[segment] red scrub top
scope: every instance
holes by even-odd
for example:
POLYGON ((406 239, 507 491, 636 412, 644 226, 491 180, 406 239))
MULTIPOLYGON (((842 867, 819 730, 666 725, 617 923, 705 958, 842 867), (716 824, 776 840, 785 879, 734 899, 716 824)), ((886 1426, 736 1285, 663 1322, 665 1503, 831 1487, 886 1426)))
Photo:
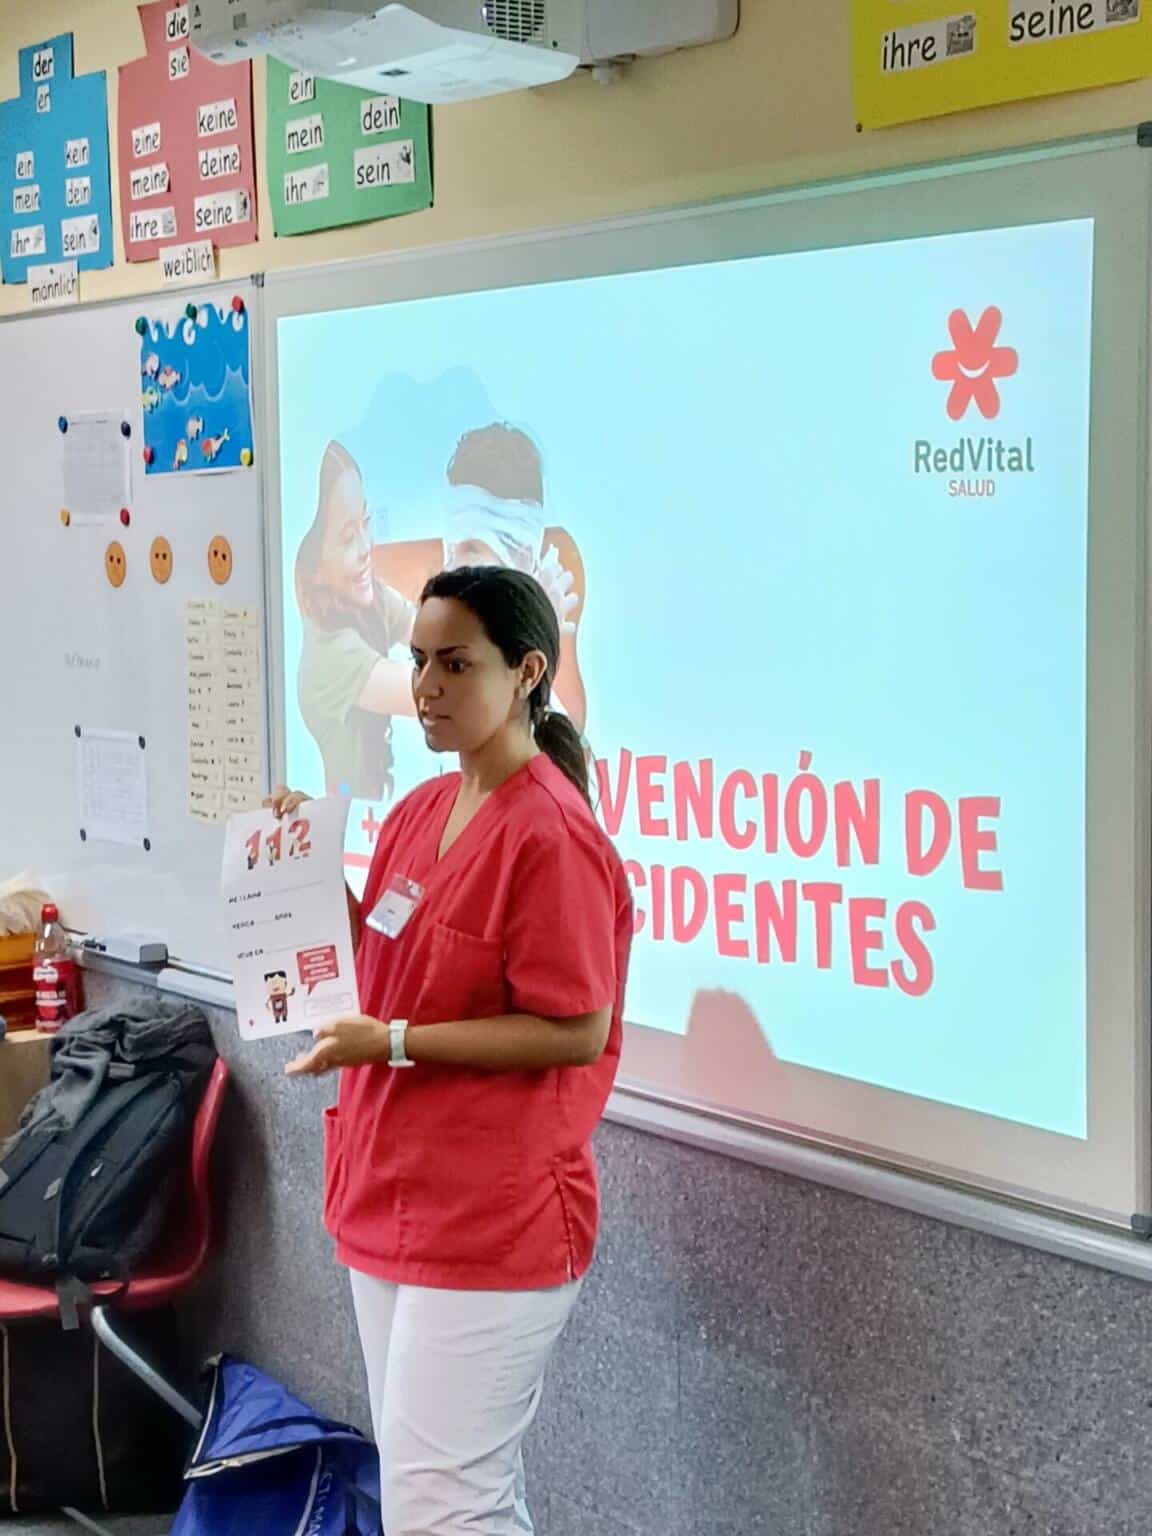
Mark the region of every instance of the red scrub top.
POLYGON ((548 758, 540 754, 491 795, 442 859, 436 854, 461 781, 458 773, 431 780, 394 808, 381 832, 363 899, 366 916, 398 874, 424 886, 424 896, 395 940, 365 926, 358 957, 361 1009, 375 1018, 406 1018, 412 1027, 519 1012, 563 1020, 612 1006, 607 1050, 594 1065, 499 1073, 423 1062, 401 1070, 378 1064, 343 1071, 337 1108, 326 1115, 326 1221, 343 1264, 391 1282, 449 1289, 526 1290, 559 1286, 583 1275, 592 1261, 598 1221, 598 1189, 590 1138, 602 1114, 616 1074, 621 1045, 623 1001, 633 927, 631 893, 620 859, 578 791, 548 758))

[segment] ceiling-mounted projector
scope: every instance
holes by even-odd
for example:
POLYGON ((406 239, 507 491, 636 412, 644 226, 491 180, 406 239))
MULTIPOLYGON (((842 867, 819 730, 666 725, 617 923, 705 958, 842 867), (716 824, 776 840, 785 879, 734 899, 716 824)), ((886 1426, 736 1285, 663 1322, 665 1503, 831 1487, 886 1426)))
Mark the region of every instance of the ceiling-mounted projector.
POLYGON ((191 42, 208 57, 222 64, 265 52, 296 69, 365 89, 435 104, 472 99, 562 80, 579 67, 721 40, 736 31, 739 0, 410 0, 382 5, 368 0, 189 0, 191 42))

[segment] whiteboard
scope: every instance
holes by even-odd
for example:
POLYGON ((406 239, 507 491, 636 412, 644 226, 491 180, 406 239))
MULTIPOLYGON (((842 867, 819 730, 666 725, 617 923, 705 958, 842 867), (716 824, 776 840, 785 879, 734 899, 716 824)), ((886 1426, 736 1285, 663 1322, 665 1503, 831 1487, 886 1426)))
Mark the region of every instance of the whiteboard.
MULTIPOLYGON (((298 729, 291 648, 293 555, 316 502, 316 465, 329 437, 344 443, 337 412, 344 410, 369 497, 385 505, 394 539, 429 541, 400 523, 418 496, 388 479, 419 419, 398 409, 386 452, 377 449, 374 369, 453 380, 452 362, 489 379, 514 354, 524 373, 492 390, 492 419, 533 424, 568 407, 567 386, 551 374, 556 357, 581 360, 571 419, 590 423, 587 436, 562 439, 574 510, 597 556, 596 593, 613 593, 588 620, 589 695, 601 700, 657 631, 626 620, 631 590, 650 601, 647 570, 637 559, 615 571, 590 508, 607 499, 621 460, 613 424, 635 416, 602 412, 567 312, 602 279, 642 278, 644 296, 613 332, 594 332, 606 376, 644 353, 657 325, 670 335, 678 324, 646 274, 874 247, 1090 222, 1094 265, 1077 302, 1090 317, 1090 349, 1077 373, 1091 402, 1077 430, 1085 450, 1079 580, 1066 605, 1084 629, 1078 652, 1061 675, 1083 698, 1081 723, 1059 760, 1035 761, 1033 784, 1042 785, 1049 768, 1074 767, 1083 784, 1067 822, 1082 845, 1063 856, 1063 867, 1078 870, 1074 938, 1045 924, 1034 974, 1050 974, 1043 945, 1075 949, 1082 975, 1076 993, 1082 1133, 883 1081, 761 1050, 763 1020, 782 1031, 780 992, 761 996, 761 1012, 742 1033, 683 1029, 675 1011, 659 1008, 657 956, 634 953, 634 982, 645 962, 653 978, 646 994, 632 985, 621 1085, 650 1107, 648 1129, 684 1109, 891 1163, 923 1174, 1123 1225, 1149 1208, 1148 845, 1149 774, 1146 681, 1147 346, 1150 159, 1132 136, 1116 137, 562 230, 410 253, 344 266, 338 283, 323 269, 270 275, 264 298, 265 378, 274 762, 291 770, 298 729)), ((999 292, 960 271, 913 354, 925 411, 902 415, 875 440, 906 456, 914 435, 945 439, 929 364, 951 304, 994 305, 999 292)), ((850 361, 859 400, 888 399, 890 350, 879 344, 850 361)), ((989 967, 1006 945, 993 921, 950 973, 989 967)), ((1031 1005, 1036 1051, 1015 1063, 1021 1083, 1045 1065, 1047 1004, 1031 1005)), ((717 965, 701 969, 700 994, 740 999, 717 965)), ((795 438, 835 458, 816 409, 795 438)), ((657 465, 674 447, 653 427, 634 456, 657 465)), ((685 398, 705 399, 707 369, 683 372, 685 398)), ((650 523, 656 548, 659 510, 638 496, 627 515, 650 523)), ((658 591, 693 590, 693 568, 686 562, 658 591)), ((875 315, 896 320, 902 294, 885 294, 875 315)), ((1000 1067, 972 1071, 975 1102, 1000 1067)), ((1029 890, 1051 889, 1038 851, 1029 890)), ((749 375, 750 357, 740 354, 728 381, 749 375)), ((1039 537, 1032 554, 1038 572, 1051 557, 1039 537)), ((1024 359, 1026 380, 1048 375, 1031 364, 1039 345, 1024 359)), ((1006 714, 999 729, 1010 743, 1019 723, 1006 714)), ((663 735, 643 750, 674 756, 663 735)), ((962 1041, 975 1007, 950 1037, 962 1041)), ((946 501, 927 511, 939 528, 946 501)), ((996 561, 994 527, 983 546, 996 561)), ((804 626, 786 631, 802 649, 804 626)))
MULTIPOLYGON (((97 936, 144 931, 166 941, 173 959, 210 970, 224 970, 226 949, 217 911, 222 824, 201 823, 189 816, 185 620, 190 599, 247 608, 258 614, 260 664, 263 669, 263 553, 258 466, 224 473, 146 474, 142 459, 143 403, 137 318, 177 323, 189 302, 227 307, 241 295, 255 330, 259 288, 246 282, 20 317, 0 325, 0 534, 6 559, 0 613, 5 753, 0 778, 0 871, 34 870, 58 902, 67 927, 97 936), (85 733, 116 733, 145 743, 148 848, 80 835, 77 726, 85 733), (60 418, 119 412, 129 425, 130 523, 61 523, 67 497, 60 418), (209 574, 208 547, 218 534, 232 547, 232 575, 218 586, 209 574), (171 577, 162 584, 150 574, 150 549, 157 536, 169 540, 171 577), (124 581, 115 588, 106 575, 105 552, 114 539, 127 559, 124 581)), ((260 784, 266 782, 266 731, 260 723, 260 784)))

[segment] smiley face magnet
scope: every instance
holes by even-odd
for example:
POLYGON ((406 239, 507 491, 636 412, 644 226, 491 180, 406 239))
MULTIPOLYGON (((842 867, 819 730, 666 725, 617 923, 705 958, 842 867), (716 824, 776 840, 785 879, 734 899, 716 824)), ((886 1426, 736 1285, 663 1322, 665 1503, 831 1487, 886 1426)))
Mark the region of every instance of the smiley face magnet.
POLYGON ((162 584, 167 583, 173 572, 173 557, 170 543, 166 538, 159 536, 153 540, 150 549, 150 569, 155 582, 162 584))
POLYGON ((223 585, 228 582, 232 573, 233 563, 232 550, 228 540, 218 534, 211 542, 208 549, 208 561, 209 573, 216 584, 223 585))
POLYGON ((105 550, 105 568, 108 581, 115 588, 121 587, 126 579, 126 558, 124 549, 118 541, 111 541, 105 550))

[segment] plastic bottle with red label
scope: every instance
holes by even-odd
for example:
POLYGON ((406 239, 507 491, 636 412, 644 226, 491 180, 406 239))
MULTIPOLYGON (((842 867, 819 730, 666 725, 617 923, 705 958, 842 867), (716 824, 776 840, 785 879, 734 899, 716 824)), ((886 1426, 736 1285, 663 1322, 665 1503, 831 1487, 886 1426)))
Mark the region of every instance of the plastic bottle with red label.
POLYGON ((53 904, 46 904, 42 909, 42 925, 36 941, 34 956, 34 973, 36 1028, 42 1033, 55 1033, 81 1009, 79 969, 71 951, 67 937, 60 923, 58 908, 53 904))

